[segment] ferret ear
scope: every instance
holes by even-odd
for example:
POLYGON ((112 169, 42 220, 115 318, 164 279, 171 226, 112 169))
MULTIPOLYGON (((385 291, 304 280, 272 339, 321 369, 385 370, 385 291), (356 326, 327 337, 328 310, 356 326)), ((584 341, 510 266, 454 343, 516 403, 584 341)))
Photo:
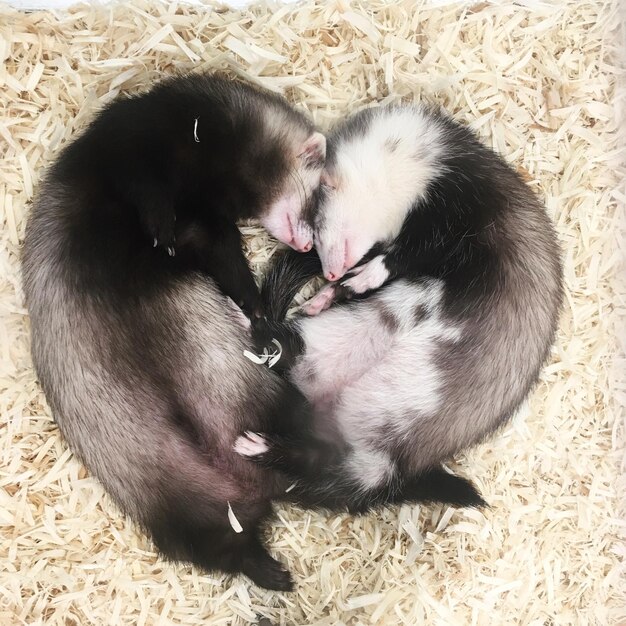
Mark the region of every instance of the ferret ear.
POLYGON ((320 183, 325 186, 333 190, 337 189, 337 185, 335 180, 325 168, 321 174, 320 179, 320 183))
POLYGON ((303 159, 307 164, 316 165, 323 165, 326 154, 326 139, 324 135, 318 132, 315 132, 310 135, 304 143, 298 155, 298 157, 303 159))

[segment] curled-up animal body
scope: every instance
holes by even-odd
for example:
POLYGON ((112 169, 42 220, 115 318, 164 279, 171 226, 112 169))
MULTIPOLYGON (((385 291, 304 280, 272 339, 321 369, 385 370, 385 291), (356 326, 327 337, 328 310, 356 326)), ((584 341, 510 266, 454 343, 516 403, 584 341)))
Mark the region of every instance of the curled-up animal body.
POLYGON ((29 217, 23 252, 23 280, 32 333, 32 353, 36 372, 64 438, 124 512, 149 534, 163 557, 194 564, 203 569, 245 574, 262 587, 284 590, 291 588, 290 574, 270 556, 262 537, 263 526, 271 514, 271 499, 285 491, 293 481, 273 469, 253 466, 232 449, 240 431, 253 429, 284 437, 295 428, 304 433, 310 412, 307 401, 290 383, 253 364, 242 353, 250 344, 250 320, 234 302, 240 302, 249 314, 258 306, 257 290, 241 250, 237 218, 257 216, 279 237, 296 248, 307 249, 312 233, 297 228, 300 213, 310 208, 321 170, 325 143, 309 121, 275 95, 217 76, 192 75, 168 80, 143 95, 117 100, 100 113, 86 131, 62 151, 40 186, 29 217))
POLYGON ((506 423, 530 392, 547 357, 555 335, 562 295, 560 254, 554 229, 539 199, 502 158, 479 142, 472 132, 437 110, 412 106, 368 109, 340 124, 328 138, 328 150, 318 209, 314 217, 314 238, 324 275, 332 281, 304 305, 301 315, 280 321, 294 292, 310 274, 298 254, 287 256, 267 278, 264 299, 273 302, 274 317, 257 325, 256 343, 263 346, 271 336, 283 345, 282 371, 303 393, 314 408, 317 433, 329 444, 325 455, 316 443, 308 454, 268 437, 265 451, 253 458, 260 463, 274 462, 299 480, 292 496, 358 509, 393 494, 395 501, 414 499, 415 486, 454 454, 482 440, 506 423))
MULTIPOLYGON (((49 178, 73 190, 84 206, 74 226, 76 239, 81 238, 81 248, 75 245, 74 255, 84 255, 87 266, 92 258, 114 264, 144 261, 158 273, 196 270, 212 276, 223 291, 250 314, 259 314, 258 290, 242 251, 238 220, 256 218, 279 240, 305 252, 313 245, 309 215, 315 202, 325 154, 325 139, 302 113, 295 110, 280 96, 217 74, 192 74, 166 79, 145 93, 116 99, 97 115, 84 132, 64 150, 52 168, 49 178)), ((118 282, 126 282, 124 272, 119 272, 118 282)))

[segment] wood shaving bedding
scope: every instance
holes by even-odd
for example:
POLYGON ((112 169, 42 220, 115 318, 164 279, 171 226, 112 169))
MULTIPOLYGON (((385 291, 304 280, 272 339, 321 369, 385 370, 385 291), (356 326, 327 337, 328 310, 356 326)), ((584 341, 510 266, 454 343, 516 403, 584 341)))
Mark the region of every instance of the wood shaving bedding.
MULTIPOLYGON (((624 268, 624 141, 626 90, 619 3, 610 1, 435 3, 395 0, 303 2, 293 7, 268 3, 237 11, 215 6, 164 5, 140 0, 106 7, 78 6, 65 13, 0 11, 0 418, 0 624, 251 624, 263 615, 274 624, 534 625, 617 624, 626 620, 624 518, 624 410, 626 399, 624 347, 625 289, 617 277, 624 268), (567 293, 557 344, 526 409, 501 434, 457 459, 453 469, 474 478, 492 508, 482 511, 408 505, 359 518, 279 508, 270 543, 295 576, 297 592, 284 595, 257 589, 243 579, 207 574, 161 561, 63 444, 35 378, 29 354, 28 321, 19 284, 19 251, 33 190, 54 153, 104 105, 120 93, 144 89, 165 73, 219 67, 281 93, 327 128, 342 115, 373 103, 427 100, 442 104, 515 165, 542 197, 557 226, 563 248, 567 293)), ((258 273, 278 247, 254 223, 243 227, 251 263, 258 273)))

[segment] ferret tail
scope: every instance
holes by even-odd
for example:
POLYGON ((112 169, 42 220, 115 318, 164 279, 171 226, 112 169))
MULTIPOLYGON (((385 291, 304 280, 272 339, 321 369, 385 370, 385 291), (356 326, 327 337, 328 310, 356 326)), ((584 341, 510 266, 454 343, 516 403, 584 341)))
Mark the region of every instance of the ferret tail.
POLYGON ((384 504, 419 503, 442 503, 458 507, 479 507, 488 506, 473 483, 467 479, 449 473, 440 466, 430 468, 415 476, 403 480, 398 483, 391 483, 371 493, 368 498, 375 502, 379 500, 384 504))
POLYGON ((290 249, 286 252, 279 255, 264 278, 261 288, 261 299, 267 322, 282 322, 285 318, 292 302, 299 290, 313 278, 321 274, 321 263, 317 253, 314 249, 306 253, 298 253, 290 249))
MULTIPOLYGON (((448 473, 441 466, 430 468, 415 476, 398 479, 376 488, 363 489, 362 485, 341 481, 335 482, 331 480, 322 490, 315 493, 317 485, 311 485, 312 489, 311 496, 319 498, 318 504, 323 507, 338 508, 335 504, 341 504, 354 514, 363 513, 381 507, 394 505, 423 503, 442 504, 462 508, 467 507, 476 508, 488 506, 473 483, 467 479, 448 473)), ((299 500, 311 497, 301 491, 294 496, 299 500)))
POLYGON ((416 476, 395 481, 377 488, 364 489, 362 485, 331 476, 306 477, 295 480, 292 489, 280 499, 309 508, 317 508, 338 511, 347 509, 351 514, 361 514, 382 507, 395 505, 424 503, 433 504, 442 504, 462 508, 478 508, 488 506, 474 484, 466 478, 450 474, 440 467, 433 467, 416 476))

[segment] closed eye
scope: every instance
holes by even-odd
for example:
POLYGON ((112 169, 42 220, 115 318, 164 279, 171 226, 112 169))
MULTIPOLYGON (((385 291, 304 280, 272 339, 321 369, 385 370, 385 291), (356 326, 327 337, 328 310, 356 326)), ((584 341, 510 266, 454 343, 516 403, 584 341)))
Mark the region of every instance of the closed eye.
POLYGON ((294 238, 294 231, 292 221, 290 216, 288 212, 286 216, 287 220, 287 224, 289 232, 289 243, 293 242, 294 238))

